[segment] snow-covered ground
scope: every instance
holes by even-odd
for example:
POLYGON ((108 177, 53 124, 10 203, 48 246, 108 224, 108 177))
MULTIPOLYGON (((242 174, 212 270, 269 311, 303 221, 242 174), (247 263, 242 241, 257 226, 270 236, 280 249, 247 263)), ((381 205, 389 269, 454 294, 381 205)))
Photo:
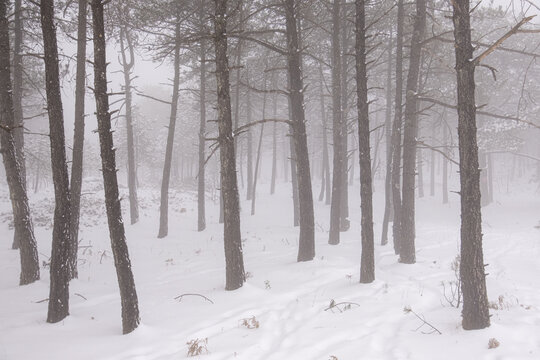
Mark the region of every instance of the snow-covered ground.
MULTIPOLYGON (((442 205, 439 197, 419 199, 417 203, 417 264, 407 265, 398 263, 391 245, 379 246, 383 205, 382 185, 378 183, 375 195, 376 281, 368 285, 359 283, 360 243, 359 191, 356 186, 351 188, 351 230, 342 234, 342 243, 336 247, 327 244, 329 208, 316 201, 316 260, 306 263, 296 263, 298 229, 291 226, 292 214, 289 185, 282 184, 274 196, 267 195, 267 183, 258 187, 257 215, 249 216, 250 203, 243 201, 242 230, 246 271, 249 277, 243 289, 230 292, 224 291, 224 259, 221 227, 217 222, 217 205, 208 201, 208 230, 196 232, 196 204, 193 192, 176 192, 171 195, 169 237, 157 240, 158 218, 158 192, 153 190, 141 191, 141 223, 126 228, 140 305, 142 324, 133 334, 121 335, 120 301, 100 192, 86 194, 79 258, 79 279, 72 282, 70 316, 58 324, 45 323, 49 280, 48 268, 42 268, 42 280, 32 285, 18 287, 19 265, 18 252, 10 250, 12 231, 8 229, 9 205, 6 190, 0 190, 0 345, 0 360, 41 359, 153 359, 181 359, 187 357, 189 341, 199 339, 206 349, 200 359, 297 359, 301 360, 402 359, 540 359, 540 232, 538 228, 540 199, 533 185, 523 187, 518 194, 497 195, 497 201, 484 209, 484 244, 489 298, 493 303, 491 328, 478 331, 463 331, 460 325, 460 310, 449 305, 444 296, 442 282, 447 286, 456 278, 450 266, 458 253, 459 237, 459 203, 457 194, 450 194, 450 204, 442 205), (416 318, 409 308, 440 331, 440 335, 416 318), (348 309, 343 306, 327 309, 332 302, 351 302, 348 309), (501 345, 488 350, 488 343, 493 337, 501 345), (208 298, 189 295, 176 299, 181 294, 201 294, 208 298)), ((45 192, 31 197, 34 213, 41 214, 35 221, 41 263, 49 260, 51 236, 52 193, 45 192)))

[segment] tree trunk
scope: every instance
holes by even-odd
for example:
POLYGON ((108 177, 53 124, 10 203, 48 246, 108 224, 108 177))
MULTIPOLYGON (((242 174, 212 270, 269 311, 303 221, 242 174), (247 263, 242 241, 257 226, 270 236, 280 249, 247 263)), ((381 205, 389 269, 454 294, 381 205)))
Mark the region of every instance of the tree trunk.
MULTIPOLYGON (((202 40, 200 46, 200 95, 199 99, 200 113, 199 136, 198 161, 198 211, 198 231, 202 231, 206 228, 205 205, 205 149, 206 115, 206 41, 202 40)), ((201 19, 204 19, 204 0, 203 0, 201 6, 201 19)))
MULTIPOLYGON (((430 156, 430 196, 435 196, 435 159, 436 159, 435 155, 435 151, 431 151, 430 156)), ((435 123, 432 127, 432 142, 434 143, 436 139, 436 128, 435 123)))
POLYGON ((349 21, 348 23, 346 0, 341 0, 341 9, 342 13, 340 17, 341 25, 340 33, 341 37, 341 46, 340 50, 341 54, 341 73, 340 77, 341 83, 341 121, 343 129, 342 132, 342 172, 341 199, 340 204, 341 208, 340 213, 340 231, 345 232, 350 228, 348 197, 348 191, 349 156, 353 159, 353 154, 349 154, 348 147, 349 134, 348 133, 348 88, 347 75, 349 71, 348 67, 347 54, 349 53, 348 38, 349 21))
POLYGON ((215 0, 215 15, 214 20, 215 32, 214 37, 218 104, 217 109, 218 115, 219 140, 221 168, 221 182, 224 210, 224 240, 226 267, 226 290, 234 290, 240 288, 245 281, 240 225, 240 217, 239 198, 236 171, 236 162, 231 113, 229 69, 227 50, 227 0, 215 0))
POLYGON ((323 77, 322 66, 319 66, 319 70, 320 76, 319 75, 320 103, 321 110, 322 130, 322 164, 321 179, 322 177, 321 191, 319 197, 319 201, 323 200, 325 193, 326 195, 326 204, 330 205, 331 187, 330 177, 329 154, 328 148, 327 129, 327 121, 325 105, 323 83, 323 77))
MULTIPOLYGON (((262 123, 261 126, 255 164, 255 168, 253 176, 253 185, 251 203, 251 215, 255 215, 256 190, 257 186, 259 170, 261 160, 262 152, 262 146, 264 131, 264 123, 262 123)), ((267 92, 266 93, 267 86, 267 82, 266 73, 265 71, 264 80, 264 85, 263 87, 264 91, 263 100, 262 115, 262 119, 266 119, 266 114, 267 92)), ((276 118, 274 113, 274 119, 276 118)), ((267 64, 264 65, 267 67, 267 64)))
POLYGON ((458 136, 459 140, 461 197, 461 248, 460 277, 463 296, 462 325, 465 330, 486 328, 490 325, 482 245, 480 174, 478 159, 475 94, 475 83, 474 74, 476 65, 473 61, 473 49, 471 42, 470 14, 469 9, 470 5, 469 0, 453 0, 453 16, 455 44, 458 102, 458 136))
MULTIPOLYGON (((443 204, 448 204, 448 168, 449 162, 447 158, 443 156, 442 161, 443 161, 442 182, 442 189, 443 201, 442 199, 443 204)), ((448 125, 446 122, 446 118, 444 118, 443 131, 443 143, 444 147, 443 151, 446 156, 451 156, 448 148, 448 125)))
POLYGON ((416 139, 418 124, 417 96, 420 68, 422 42, 426 24, 426 0, 416 0, 416 15, 411 42, 411 47, 409 67, 406 90, 406 97, 404 131, 403 148, 403 176, 401 216, 400 262, 408 264, 415 263, 415 201, 416 153, 417 149, 416 144, 416 139))
POLYGON ((357 95, 358 127, 360 177, 361 197, 361 231, 362 247, 360 281, 362 283, 370 283, 375 280, 374 261, 373 207, 372 204, 372 181, 370 151, 370 128, 369 124, 368 91, 366 56, 365 6, 365 0, 356 0, 356 45, 355 47, 357 95))
MULTIPOLYGON (((293 203, 293 223, 294 227, 299 226, 300 222, 299 207, 298 186, 297 169, 296 156, 294 134, 294 128, 290 125, 288 135, 289 143, 290 159, 289 159, 291 174, 292 193, 293 203)), ((293 119, 293 114, 291 98, 289 95, 288 104, 289 118, 293 119)), ((288 77, 289 87, 290 89, 290 74, 288 77)))
MULTIPOLYGON (((23 58, 22 54, 23 36, 23 25, 21 0, 14 0, 14 32, 13 55, 13 102, 14 124, 13 134, 15 143, 15 154, 20 167, 23 184, 26 190, 27 183, 26 168, 24 146, 23 110, 22 104, 23 90, 23 58)), ((20 236, 16 228, 14 234, 12 249, 19 249, 20 236)))
POLYGON ((386 90, 386 100, 385 123, 386 147, 386 163, 385 186, 385 204, 381 240, 381 245, 386 245, 388 242, 388 226, 393 214, 392 207, 392 188, 391 184, 392 172, 392 138, 391 119, 392 111, 391 109, 392 103, 392 47, 393 43, 391 33, 388 43, 388 56, 386 90))
POLYGON ((111 244, 120 292, 123 334, 128 334, 137 328, 140 322, 137 296, 125 234, 118 188, 115 153, 111 128, 111 115, 109 111, 109 102, 107 89, 106 60, 106 46, 103 15, 103 0, 92 0, 94 56, 94 90, 102 164, 102 170, 104 182, 105 200, 111 244))
MULTIPOLYGON (((271 185, 270 194, 274 195, 275 191, 275 187, 277 174, 277 121, 273 125, 273 129, 272 140, 273 144, 272 155, 272 166, 271 181, 271 185)), ((273 100, 273 117, 277 119, 277 94, 274 92, 272 102, 273 100)), ((272 85, 275 90, 277 83, 274 75, 272 75, 273 79, 272 80, 272 85)))
POLYGON ((314 232, 314 216, 312 190, 305 121, 304 102, 304 97, 303 92, 304 88, 301 65, 301 50, 299 46, 297 27, 298 5, 294 0, 285 0, 286 29, 287 37, 287 64, 290 83, 290 99, 292 118, 291 116, 297 172, 298 188, 299 217, 300 227, 298 261, 309 261, 313 259, 315 255, 314 232))
POLYGON ((180 14, 176 14, 178 16, 175 29, 174 69, 173 90, 171 102, 171 108, 167 139, 162 181, 161 192, 160 217, 160 225, 158 233, 158 238, 165 238, 168 234, 168 197, 173 150, 179 95, 180 61, 180 40, 180 14))
POLYGON ((402 121, 403 83, 403 39, 404 17, 404 9, 403 0, 398 0, 397 26, 396 39, 396 84, 394 108, 395 106, 394 120, 392 128, 392 152, 393 156, 392 161, 392 191, 393 211, 394 215, 393 220, 393 242, 395 254, 399 254, 401 238, 401 152, 402 121))
POLYGON ((50 289, 47 322, 54 323, 59 322, 69 315, 69 258, 71 241, 70 236, 70 192, 65 147, 64 122, 60 89, 58 52, 56 34, 56 28, 54 22, 54 0, 42 0, 40 6, 41 20, 44 45, 47 104, 49 119, 52 171, 55 193, 55 204, 52 249, 50 268, 50 289))
MULTIPOLYGON (((132 225, 138 222, 139 216, 136 179, 137 179, 135 159, 134 134, 132 110, 132 93, 131 76, 134 65, 134 49, 130 32, 126 24, 122 24, 120 28, 120 38, 121 60, 122 70, 124 77, 125 105, 126 132, 127 136, 128 178, 128 184, 130 211, 130 220, 132 225), (126 48, 124 45, 124 38, 127 45, 127 49, 129 52, 129 60, 127 59, 126 48)), ((122 13, 127 17, 129 12, 125 4, 122 13)))
POLYGON ((71 233, 70 266, 70 279, 78 277, 77 265, 78 247, 78 240, 82 183, 83 167, 84 134, 85 132, 85 100, 86 78, 86 54, 87 0, 79 0, 78 5, 78 26, 77 59, 76 88, 75 95, 75 112, 74 135, 72 158, 71 177, 71 224, 70 229, 71 233))
MULTIPOLYGON (((246 129, 247 135, 246 168, 247 174, 246 178, 247 184, 246 191, 246 200, 251 200, 253 195, 253 184, 254 180, 253 171, 253 138, 251 129, 249 127, 246 129)), ((248 70, 246 73, 246 81, 248 85, 246 98, 246 124, 250 124, 252 121, 252 112, 251 95, 251 91, 249 88, 249 79, 250 75, 248 70)))
POLYGON ((0 120, 0 151, 3 157, 4 164, 13 212, 14 225, 17 236, 21 264, 20 285, 30 284, 40 278, 38 253, 28 201, 25 183, 17 154, 17 149, 14 129, 16 125, 14 113, 13 98, 11 87, 10 60, 10 42, 7 14, 8 0, 0 0, 0 120))
POLYGON ((340 225, 342 206, 342 192, 344 168, 345 165, 344 160, 346 156, 346 150, 344 147, 344 133, 341 91, 341 60, 340 37, 340 31, 341 23, 340 18, 341 14, 340 7, 341 0, 333 0, 332 17, 333 26, 332 35, 332 106, 333 128, 333 146, 334 150, 333 159, 333 168, 332 191, 330 217, 329 244, 336 245, 340 243, 340 225))

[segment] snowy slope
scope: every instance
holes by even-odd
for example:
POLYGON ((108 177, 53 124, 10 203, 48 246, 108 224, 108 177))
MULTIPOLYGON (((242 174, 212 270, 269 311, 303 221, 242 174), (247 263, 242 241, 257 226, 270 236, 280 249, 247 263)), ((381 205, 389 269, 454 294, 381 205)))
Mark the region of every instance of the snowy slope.
MULTIPOLYGON (((457 195, 451 194, 450 205, 440 205, 440 199, 426 198, 418 200, 417 231, 417 265, 399 264, 391 246, 376 246, 376 282, 368 285, 358 283, 360 254, 359 195, 357 187, 351 188, 351 231, 342 234, 342 243, 336 247, 327 245, 329 207, 316 202, 316 261, 296 264, 297 230, 291 226, 292 214, 289 185, 282 184, 274 196, 266 195, 267 187, 264 183, 259 190, 256 216, 249 216, 249 203, 243 202, 242 230, 246 268, 250 277, 242 290, 224 292, 224 261, 221 226, 217 224, 217 206, 209 200, 208 230, 196 233, 196 204, 193 193, 172 193, 169 237, 157 240, 157 192, 148 190, 139 194, 143 208, 140 224, 126 228, 140 303, 142 326, 131 335, 121 336, 120 303, 100 192, 88 195, 81 245, 79 279, 72 282, 70 316, 63 322, 52 325, 45 322, 47 307, 48 290, 49 270, 42 268, 42 281, 28 286, 18 287, 18 252, 10 250, 12 231, 8 229, 9 204, 5 190, 0 193, 2 243, 0 250, 0 360, 39 359, 181 359, 187 357, 187 341, 207 338, 207 351, 200 359, 297 359, 301 360, 320 359, 540 359, 540 230, 534 227, 538 224, 539 196, 532 191, 509 195, 486 208, 484 212, 485 260, 487 264, 489 297, 499 309, 492 309, 492 326, 486 330, 465 332, 460 326, 460 310, 450 306, 444 298, 441 282, 455 280, 451 264, 459 250, 459 205, 457 195), (403 311, 407 306, 443 333, 438 334, 411 314, 403 311), (348 310, 327 309, 332 301, 353 303, 348 310), (254 316, 260 327, 249 329, 241 322, 254 316), (501 346, 488 350, 488 340, 495 337, 501 346), (198 296, 184 296, 180 301, 174 298, 187 293, 204 295, 214 303, 198 296)), ((42 213, 36 230, 41 261, 47 261, 50 250, 51 231, 49 225, 52 193, 32 197, 33 208, 42 213)), ((380 241, 383 195, 378 183, 375 199, 376 242, 380 241)))

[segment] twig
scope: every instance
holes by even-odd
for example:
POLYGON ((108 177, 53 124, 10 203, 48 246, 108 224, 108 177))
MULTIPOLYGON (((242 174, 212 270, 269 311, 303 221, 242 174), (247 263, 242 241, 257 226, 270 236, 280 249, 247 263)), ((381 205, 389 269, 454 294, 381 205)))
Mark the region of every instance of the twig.
POLYGON ((184 296, 198 296, 203 298, 207 301, 213 304, 215 303, 212 300, 205 296, 200 294, 194 293, 187 293, 175 297, 174 299, 177 300, 181 301, 184 296))
POLYGON ((419 315, 415 312, 408 306, 404 308, 404 312, 407 313, 413 313, 417 318, 423 322, 424 323, 415 330, 416 331, 422 327, 422 326, 427 325, 432 328, 432 331, 430 333, 436 332, 441 335, 442 335, 442 332, 440 331, 434 326, 428 322, 423 317, 419 315))

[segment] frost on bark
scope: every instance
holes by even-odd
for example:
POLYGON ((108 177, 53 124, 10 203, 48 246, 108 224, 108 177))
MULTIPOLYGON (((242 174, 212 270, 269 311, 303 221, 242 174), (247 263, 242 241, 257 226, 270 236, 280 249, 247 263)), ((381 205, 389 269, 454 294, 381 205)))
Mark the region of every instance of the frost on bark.
POLYGON ((71 204, 68 172, 67 167, 65 145, 64 122, 59 77, 59 68, 58 51, 56 35, 56 28, 54 22, 54 0, 42 0, 40 4, 41 21, 43 37, 46 83, 47 107, 49 119, 49 127, 51 154, 52 169, 55 197, 55 205, 53 231, 52 250, 50 266, 50 289, 47 322, 54 323, 62 320, 69 315, 69 257, 71 244, 70 233, 71 204))
POLYGON ((36 242, 28 204, 28 200, 21 168, 17 155, 15 138, 13 129, 15 125, 13 102, 11 87, 10 60, 10 42, 7 15, 8 0, 0 0, 0 151, 3 157, 4 164, 13 212, 14 225, 17 235, 21 264, 20 285, 29 284, 40 279, 39 262, 36 242))
POLYGON ((465 330, 488 328, 490 324, 482 245, 480 175, 478 157, 475 94, 475 81, 474 76, 476 64, 473 60, 473 48, 471 44, 470 11, 469 0, 453 0, 453 15, 457 80, 458 106, 458 137, 459 141, 461 198, 461 250, 460 273, 461 286, 463 294, 462 326, 465 330))
POLYGON ((96 104, 96 109, 104 185, 106 210, 112 249, 119 287, 121 300, 122 327, 124 334, 130 333, 138 327, 140 321, 137 295, 127 246, 119 196, 115 153, 111 128, 111 115, 109 111, 109 102, 107 90, 106 61, 106 46, 103 16, 103 0, 92 0, 91 6, 93 17, 94 70, 94 92, 96 104))
POLYGON ((245 277, 240 226, 240 214, 234 141, 232 123, 230 94, 229 67, 227 48, 227 0, 215 0, 215 13, 214 22, 215 32, 214 37, 218 104, 217 108, 219 133, 218 138, 220 150, 221 176, 221 192, 223 199, 224 231, 224 242, 226 266, 226 290, 234 290, 240 288, 245 281, 245 277))

